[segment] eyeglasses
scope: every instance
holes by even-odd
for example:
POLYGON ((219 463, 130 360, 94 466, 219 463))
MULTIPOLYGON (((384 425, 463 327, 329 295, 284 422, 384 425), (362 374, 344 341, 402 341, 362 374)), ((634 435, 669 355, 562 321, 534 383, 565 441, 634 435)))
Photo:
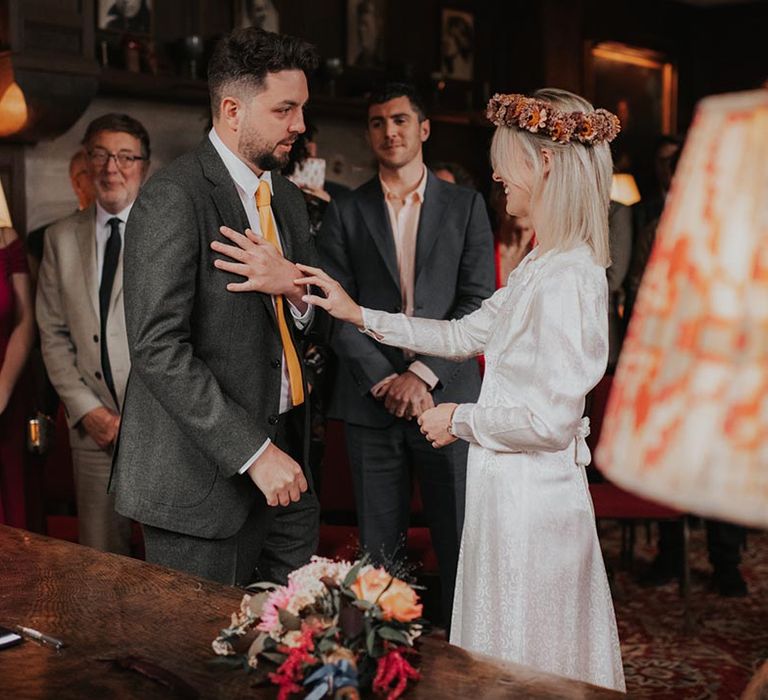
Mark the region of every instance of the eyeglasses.
POLYGON ((105 149, 99 147, 95 147, 88 152, 89 160, 95 165, 99 167, 105 166, 111 158, 114 158, 117 166, 122 169, 129 169, 133 167, 137 161, 146 161, 146 157, 135 155, 129 152, 121 151, 117 153, 111 153, 105 149))

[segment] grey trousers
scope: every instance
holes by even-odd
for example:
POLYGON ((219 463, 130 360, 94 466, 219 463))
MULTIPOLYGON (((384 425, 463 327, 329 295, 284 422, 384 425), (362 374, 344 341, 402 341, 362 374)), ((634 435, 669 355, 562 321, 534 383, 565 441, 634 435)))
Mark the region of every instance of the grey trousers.
POLYGON ((131 520, 116 512, 114 494, 108 494, 107 489, 111 467, 111 454, 100 450, 72 449, 72 455, 78 516, 79 543, 103 551, 126 555, 130 554, 131 520))
MULTIPOLYGON (((259 580, 285 584, 291 571, 307 563, 317 550, 319 535, 319 503, 315 494, 307 491, 298 502, 285 507, 281 506, 269 507, 261 494, 238 533, 226 539, 208 539, 162 529, 143 524, 146 556, 147 561, 190 573, 211 580, 230 585, 246 585, 259 580)), ((282 415, 274 443, 302 464, 303 414, 301 408, 282 415)), ((247 475, 232 477, 251 481, 247 475)))

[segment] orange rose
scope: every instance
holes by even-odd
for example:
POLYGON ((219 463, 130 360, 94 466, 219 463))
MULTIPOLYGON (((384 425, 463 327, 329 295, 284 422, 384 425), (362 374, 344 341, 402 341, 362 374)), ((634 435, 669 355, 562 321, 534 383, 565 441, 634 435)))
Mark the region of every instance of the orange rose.
POLYGON ((419 598, 414 589, 401 580, 395 578, 379 600, 379 604, 382 609, 384 619, 389 620, 393 619, 402 622, 409 622, 421 617, 423 606, 418 603, 419 598))
POLYGON ((352 584, 351 589, 359 599, 367 601, 374 604, 378 598, 387 586, 392 578, 385 570, 381 568, 376 569, 370 569, 358 577, 356 581, 352 584))
POLYGON ((403 581, 393 577, 381 568, 368 570, 356 580, 351 589, 359 599, 378 604, 381 607, 384 619, 389 620, 393 619, 402 622, 408 622, 421 617, 423 608, 415 591, 403 581))

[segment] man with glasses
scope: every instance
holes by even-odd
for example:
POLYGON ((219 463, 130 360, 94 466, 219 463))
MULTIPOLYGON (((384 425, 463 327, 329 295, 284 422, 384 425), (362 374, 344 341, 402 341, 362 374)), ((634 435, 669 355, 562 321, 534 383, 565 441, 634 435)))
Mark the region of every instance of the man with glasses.
POLYGON ((44 360, 51 381, 64 404, 70 433, 77 499, 80 543, 105 551, 129 554, 130 521, 114 510, 114 497, 107 494, 113 449, 120 422, 121 410, 130 366, 122 294, 123 282, 122 255, 125 224, 148 170, 150 153, 149 135, 141 123, 125 114, 106 114, 89 123, 83 141, 88 170, 95 190, 96 203, 52 225, 46 234, 38 287, 36 308, 44 360))

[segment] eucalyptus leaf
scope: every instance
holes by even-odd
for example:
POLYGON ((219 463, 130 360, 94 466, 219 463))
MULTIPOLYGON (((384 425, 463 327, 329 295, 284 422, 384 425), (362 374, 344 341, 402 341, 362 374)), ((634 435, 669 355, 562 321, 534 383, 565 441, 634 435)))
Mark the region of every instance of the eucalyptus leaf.
POLYGON ((357 579, 360 571, 362 567, 362 560, 353 566, 349 571, 343 582, 342 586, 345 588, 349 588, 357 579))
POLYGON ((207 663, 214 666, 221 666, 236 669, 242 668, 243 664, 243 657, 239 655, 237 656, 218 656, 207 660, 207 663))
POLYGON ((366 636, 366 646, 368 653, 372 655, 374 651, 376 632, 375 628, 370 628, 366 636))
POLYGON ((256 617, 260 619, 264 605, 272 592, 264 591, 253 595, 248 602, 248 606, 251 612, 256 617))
POLYGON ((284 609, 279 609, 278 616, 279 616, 279 620, 284 629, 288 631, 297 631, 301 629, 301 619, 297 616, 284 609))
POLYGON ((282 665, 286 658, 286 655, 275 652, 267 651, 262 652, 262 657, 270 661, 278 666, 282 665))
POLYGON ((264 650, 266 638, 268 637, 267 633, 262 632, 254 639, 249 648, 247 654, 247 658, 251 659, 261 654, 264 650))
POLYGON ((394 629, 393 628, 384 626, 378 629, 378 635, 383 639, 399 643, 410 646, 408 638, 402 631, 394 629))

